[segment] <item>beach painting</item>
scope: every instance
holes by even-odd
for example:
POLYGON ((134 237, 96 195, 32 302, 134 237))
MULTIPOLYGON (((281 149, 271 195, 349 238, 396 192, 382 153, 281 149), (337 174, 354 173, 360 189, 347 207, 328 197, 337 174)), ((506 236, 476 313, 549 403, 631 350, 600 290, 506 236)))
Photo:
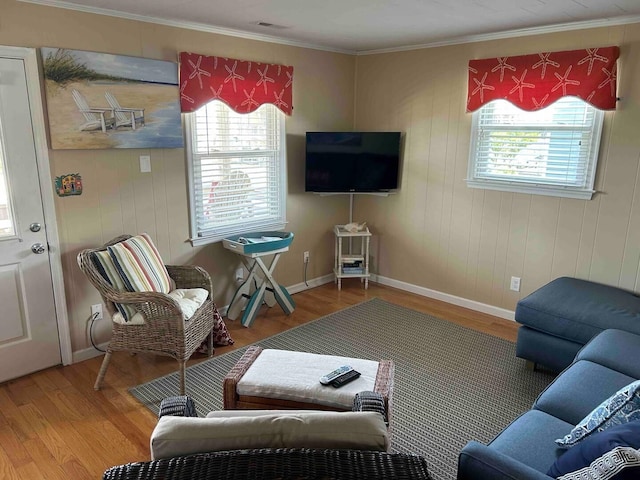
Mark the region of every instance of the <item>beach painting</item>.
POLYGON ((52 149, 166 148, 182 148, 184 144, 180 113, 177 63, 136 57, 57 48, 42 48, 41 52, 46 88, 46 100, 52 149))

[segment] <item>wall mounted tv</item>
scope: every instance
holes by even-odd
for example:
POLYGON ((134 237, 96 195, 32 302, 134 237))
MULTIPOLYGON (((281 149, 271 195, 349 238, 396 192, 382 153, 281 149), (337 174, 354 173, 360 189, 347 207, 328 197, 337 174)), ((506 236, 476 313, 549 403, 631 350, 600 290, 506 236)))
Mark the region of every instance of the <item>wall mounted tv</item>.
POLYGON ((400 152, 401 132, 306 132, 305 192, 326 193, 357 193, 388 192, 398 188, 400 164, 400 152))

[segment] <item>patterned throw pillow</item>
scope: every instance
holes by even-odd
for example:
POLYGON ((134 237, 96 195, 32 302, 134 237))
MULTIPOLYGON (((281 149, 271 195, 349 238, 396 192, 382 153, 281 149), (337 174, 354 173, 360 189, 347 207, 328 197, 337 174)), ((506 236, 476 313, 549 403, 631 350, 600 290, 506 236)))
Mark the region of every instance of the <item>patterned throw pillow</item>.
POLYGON ((571 432, 561 439, 554 440, 560 447, 570 447, 574 445, 595 432, 600 432, 612 426, 626 423, 640 419, 640 379, 624 387, 609 398, 603 402, 581 421, 576 426, 571 432))
POLYGON ((234 341, 230 335, 227 328, 225 323, 222 317, 214 305, 214 326, 213 330, 214 334, 214 346, 220 346, 233 345, 234 341))
POLYGON ((594 433, 574 447, 568 450, 557 459, 547 473, 551 477, 561 480, 581 480, 585 479, 600 480, 616 479, 616 480, 640 478, 640 428, 640 421, 633 421, 628 423, 614 426, 602 432, 594 433))
MULTIPOLYGON (((126 291, 124 283, 122 280, 108 251, 107 250, 92 253, 92 260, 96 268, 109 285, 115 289, 122 292, 126 291)), ((115 306, 126 321, 130 320, 136 312, 135 308, 126 304, 115 303, 115 306)))
POLYGON ((122 280, 127 291, 132 292, 139 292, 150 291, 168 293, 171 289, 171 280, 164 264, 155 246, 149 236, 143 233, 108 247, 109 253, 122 280))
MULTIPOLYGON (((234 341, 231 336, 222 317, 214 304, 214 325, 213 329, 214 337, 214 346, 220 346, 233 345, 234 341)), ((205 339, 196 351, 203 354, 208 353, 208 340, 205 339)))

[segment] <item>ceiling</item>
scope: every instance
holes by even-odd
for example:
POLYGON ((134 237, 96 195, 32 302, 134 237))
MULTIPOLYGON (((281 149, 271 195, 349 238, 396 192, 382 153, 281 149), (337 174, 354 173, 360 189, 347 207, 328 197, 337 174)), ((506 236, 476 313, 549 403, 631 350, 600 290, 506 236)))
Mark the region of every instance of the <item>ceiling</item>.
POLYGON ((354 54, 432 46, 514 36, 522 34, 636 22, 640 22, 640 0, 132 0, 20 0, 27 2, 97 13, 275 42, 354 54))

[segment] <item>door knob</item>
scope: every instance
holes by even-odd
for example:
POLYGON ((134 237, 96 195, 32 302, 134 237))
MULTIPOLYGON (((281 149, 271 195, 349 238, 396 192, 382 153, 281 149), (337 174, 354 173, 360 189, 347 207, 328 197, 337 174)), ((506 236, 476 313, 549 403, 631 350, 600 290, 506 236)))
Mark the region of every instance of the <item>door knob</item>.
POLYGON ((41 229, 41 224, 36 222, 33 223, 29 225, 31 226, 29 227, 32 232, 39 232, 41 229))
POLYGON ((36 254, 43 254, 46 250, 45 246, 41 243, 36 243, 31 246, 31 248, 32 252, 36 254))

